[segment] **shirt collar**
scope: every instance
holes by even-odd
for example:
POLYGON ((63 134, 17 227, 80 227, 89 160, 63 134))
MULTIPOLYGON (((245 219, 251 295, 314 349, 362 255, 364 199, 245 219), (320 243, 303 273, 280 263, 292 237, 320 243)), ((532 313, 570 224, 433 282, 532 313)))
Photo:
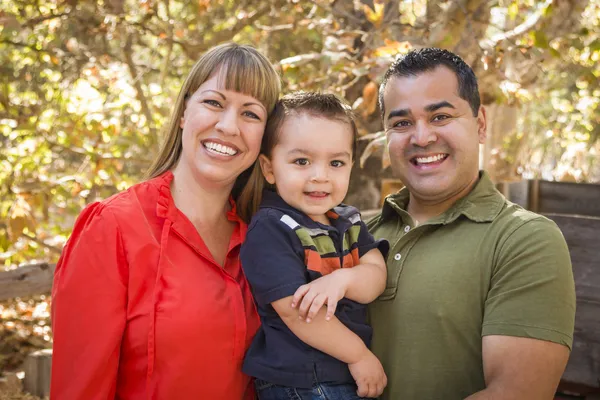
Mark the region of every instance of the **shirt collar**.
MULTIPOLYGON (((173 199, 171 191, 171 183, 174 177, 172 171, 169 170, 150 181, 159 188, 159 197, 157 205, 157 215, 160 217, 167 218, 173 221, 177 218, 177 214, 178 212, 173 199)), ((230 210, 226 213, 228 220, 241 223, 243 222, 237 213, 237 209, 236 204, 232 196, 229 196, 230 210)))
POLYGON ((327 215, 331 223, 331 226, 322 224, 310 218, 303 212, 289 205, 274 191, 266 188, 263 192, 262 201, 259 208, 271 208, 279 210, 287 214, 300 224, 308 228, 335 229, 340 229, 341 225, 351 224, 349 217, 354 214, 358 214, 358 210, 354 207, 342 204, 327 212, 327 215))
MULTIPOLYGON (((504 205, 504 198, 496 188, 486 171, 480 171, 478 181, 470 193, 456 202, 445 212, 429 221, 427 223, 436 224, 448 224, 456 220, 459 216, 463 215, 471 220, 475 222, 489 222, 495 219, 502 209, 504 205)), ((404 218, 408 216, 406 209, 409 199, 409 190, 405 187, 395 194, 390 195, 386 197, 382 210, 382 219, 387 219, 397 214, 404 218)))

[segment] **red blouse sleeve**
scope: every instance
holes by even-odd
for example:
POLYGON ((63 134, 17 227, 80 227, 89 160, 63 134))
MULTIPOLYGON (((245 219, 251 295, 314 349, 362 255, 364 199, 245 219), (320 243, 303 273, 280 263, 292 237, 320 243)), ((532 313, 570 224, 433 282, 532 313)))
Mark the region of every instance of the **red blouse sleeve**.
POLYGON ((128 269, 121 236, 114 214, 101 203, 95 203, 88 206, 77 219, 73 232, 65 247, 56 267, 52 292, 52 326, 54 339, 52 364, 51 399, 74 400, 115 399, 120 346, 126 321, 126 305, 128 269))

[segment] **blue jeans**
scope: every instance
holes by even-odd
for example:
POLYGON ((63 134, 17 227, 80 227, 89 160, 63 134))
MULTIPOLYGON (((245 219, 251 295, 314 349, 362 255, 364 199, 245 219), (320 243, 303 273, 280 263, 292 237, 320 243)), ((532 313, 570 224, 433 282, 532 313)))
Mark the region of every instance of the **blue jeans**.
POLYGON ((357 388, 355 384, 329 384, 315 383, 312 389, 295 388, 277 385, 271 383, 260 379, 255 379, 255 386, 257 394, 259 400, 369 400, 356 394, 357 388))

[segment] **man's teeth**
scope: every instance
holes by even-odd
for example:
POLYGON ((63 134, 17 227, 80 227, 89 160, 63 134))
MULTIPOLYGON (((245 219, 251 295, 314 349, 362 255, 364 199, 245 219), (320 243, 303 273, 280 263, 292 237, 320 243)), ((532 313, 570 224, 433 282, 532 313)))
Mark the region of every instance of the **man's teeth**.
POLYGON ((233 155, 237 154, 237 151, 230 147, 220 144, 212 142, 206 142, 205 144, 204 142, 204 147, 211 151, 221 154, 234 156, 233 155))
POLYGON ((424 164, 436 162, 441 160, 445 158, 445 155, 443 154, 438 154, 440 155, 425 157, 417 157, 416 159, 417 163, 422 164, 424 164))

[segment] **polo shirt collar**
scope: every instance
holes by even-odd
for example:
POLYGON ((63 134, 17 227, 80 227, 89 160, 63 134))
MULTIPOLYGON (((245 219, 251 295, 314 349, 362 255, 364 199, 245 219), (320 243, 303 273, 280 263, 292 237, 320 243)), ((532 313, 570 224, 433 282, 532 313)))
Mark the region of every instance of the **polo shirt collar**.
POLYGON ((330 219, 331 225, 325 225, 313 220, 303 212, 289 205, 274 191, 266 188, 263 192, 262 202, 258 208, 271 208, 279 210, 290 216, 301 225, 311 229, 316 228, 331 230, 336 230, 342 227, 342 225, 351 224, 349 220, 349 216, 358 212, 354 207, 343 205, 336 207, 328 212, 327 215, 330 219))
MULTIPOLYGON (((503 208, 504 204, 504 198, 496 189, 488 174, 484 171, 480 171, 478 182, 469 194, 456 202, 447 211, 427 222, 430 224, 449 224, 456 220, 459 216, 463 215, 474 222, 489 222, 494 220, 503 208)), ((409 216, 406 210, 409 199, 409 193, 406 187, 395 194, 386 197, 382 211, 382 218, 385 220, 396 214, 400 215, 403 219, 409 216)))

